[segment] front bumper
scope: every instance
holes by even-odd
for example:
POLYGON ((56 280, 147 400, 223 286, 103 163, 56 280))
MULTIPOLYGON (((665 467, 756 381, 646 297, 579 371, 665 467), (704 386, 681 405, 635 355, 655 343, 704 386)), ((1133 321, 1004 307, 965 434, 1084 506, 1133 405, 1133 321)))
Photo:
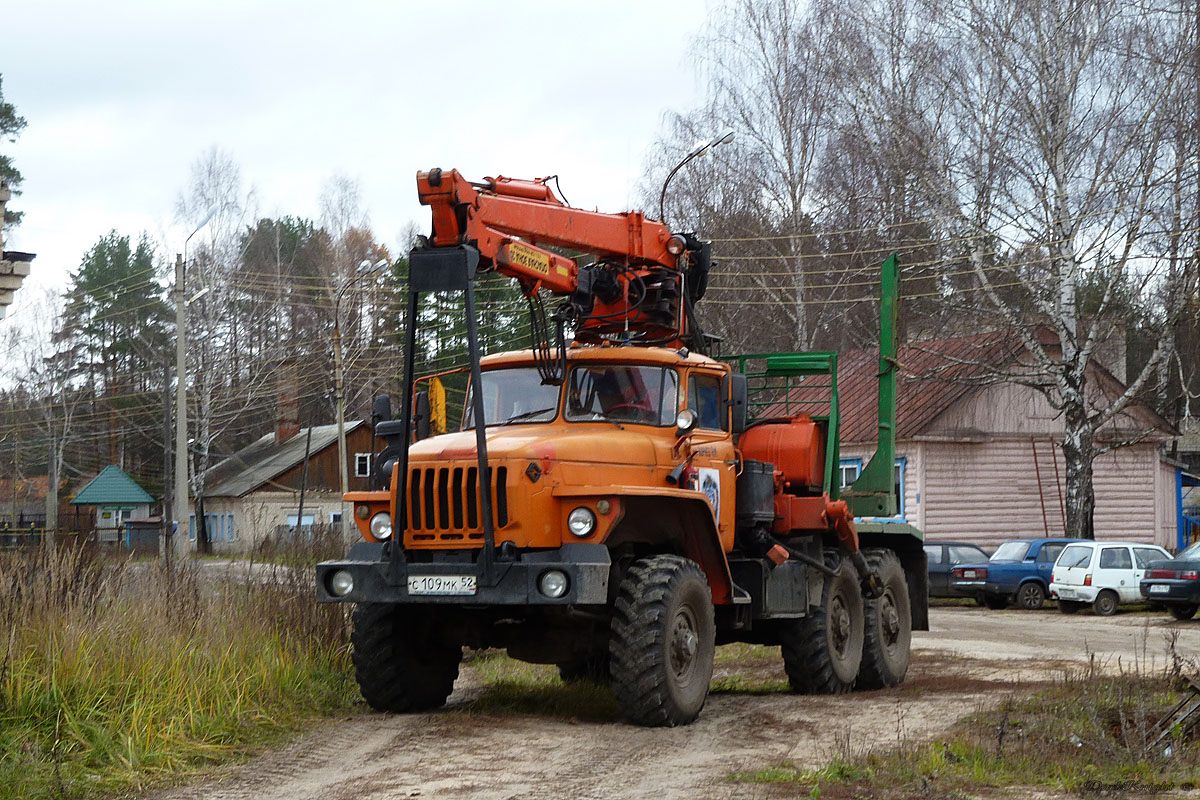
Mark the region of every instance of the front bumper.
POLYGON ((493 606, 529 606, 606 605, 611 562, 607 548, 599 544, 570 543, 556 549, 523 552, 515 561, 495 561, 491 581, 480 575, 478 563, 460 560, 464 551, 447 554, 447 559, 439 560, 436 553, 432 562, 409 562, 393 565, 383 558, 383 544, 361 543, 353 547, 345 560, 322 562, 315 567, 318 602, 434 604, 478 607, 493 606), (449 595, 409 594, 408 577, 479 575, 474 593, 469 595, 449 595), (538 589, 541 574, 553 569, 561 571, 568 577, 568 589, 562 597, 549 598, 538 589), (330 592, 330 577, 343 569, 353 577, 353 589, 343 597, 330 592))
POLYGON ((1139 586, 1140 592, 1143 597, 1150 601, 1186 604, 1200 604, 1200 581, 1192 580, 1151 579, 1142 581, 1139 586), (1154 589, 1154 587, 1167 587, 1164 589, 1154 589))

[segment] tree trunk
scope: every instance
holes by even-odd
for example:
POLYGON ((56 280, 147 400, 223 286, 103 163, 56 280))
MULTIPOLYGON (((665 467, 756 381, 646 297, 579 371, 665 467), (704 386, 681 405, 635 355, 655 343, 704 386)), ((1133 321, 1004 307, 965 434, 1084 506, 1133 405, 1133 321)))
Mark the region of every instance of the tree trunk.
POLYGON ((55 436, 50 435, 49 460, 47 475, 47 481, 48 485, 45 503, 45 520, 44 529, 49 532, 54 532, 58 526, 57 514, 58 504, 59 464, 57 443, 55 436))
POLYGON ((1093 474, 1093 462, 1096 455, 1094 437, 1088 418, 1086 405, 1082 401, 1083 395, 1082 390, 1078 395, 1078 401, 1068 401, 1064 409, 1066 433, 1063 443, 1066 485, 1066 536, 1070 538, 1095 539, 1093 523, 1095 500, 1093 474))

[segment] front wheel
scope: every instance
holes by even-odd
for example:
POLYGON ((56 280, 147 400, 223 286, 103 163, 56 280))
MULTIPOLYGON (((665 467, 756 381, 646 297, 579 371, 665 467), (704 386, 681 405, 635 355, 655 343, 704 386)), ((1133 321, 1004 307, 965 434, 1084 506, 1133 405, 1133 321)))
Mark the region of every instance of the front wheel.
POLYGON ((1017 594, 1017 603, 1020 608, 1027 610, 1037 610, 1042 608, 1046 599, 1045 591, 1040 583, 1030 581, 1019 587, 1017 594))
POLYGON ((620 584, 612 618, 609 651, 612 690, 625 717, 635 724, 658 727, 688 724, 697 718, 706 700, 713 669, 715 646, 715 621, 708 581, 698 565, 689 559, 672 555, 662 555, 634 560, 620 584))
POLYGON ((838 694, 848 692, 853 688, 863 659, 864 637, 864 605, 857 574, 848 560, 842 559, 834 552, 827 552, 826 563, 836 568, 836 576, 825 576, 820 606, 809 608, 809 616, 803 619, 783 621, 779 635, 786 673, 793 691, 814 694, 838 694))
POLYGON ((1194 604, 1181 605, 1173 604, 1168 607, 1169 614, 1177 620, 1184 621, 1189 620, 1194 617, 1200 607, 1194 604))
POLYGON ((439 637, 435 614, 428 609, 388 604, 359 604, 353 612, 352 655, 356 679, 363 697, 370 706, 378 711, 405 712, 428 710, 442 706, 452 691, 462 657, 462 648, 439 637))
POLYGON ((909 662, 912 630, 910 601, 906 579, 901 563, 893 551, 885 549, 865 549, 864 556, 873 573, 879 576, 884 590, 880 597, 866 600, 864 606, 864 640, 862 660, 855 687, 868 690, 892 687, 900 684, 905 678, 909 662))

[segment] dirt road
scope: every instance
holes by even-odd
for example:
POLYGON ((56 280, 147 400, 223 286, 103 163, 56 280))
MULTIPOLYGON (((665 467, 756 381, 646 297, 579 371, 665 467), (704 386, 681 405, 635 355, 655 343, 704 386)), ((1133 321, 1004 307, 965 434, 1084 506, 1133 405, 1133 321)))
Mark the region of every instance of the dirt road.
MULTIPOLYGON (((1093 657, 1106 669, 1167 662, 1167 640, 1177 637, 1176 652, 1186 656, 1200 655, 1200 622, 1175 623, 1164 614, 1122 614, 1108 620, 1085 614, 1066 617, 1054 612, 989 611, 963 607, 932 608, 930 632, 914 634, 914 659, 906 684, 895 690, 829 697, 723 692, 712 695, 699 721, 685 728, 648 730, 617 723, 581 722, 568 716, 479 713, 470 706, 487 688, 468 665, 445 711, 404 717, 367 713, 343 719, 305 736, 286 749, 262 755, 226 779, 155 794, 152 800, 300 800, 383 800, 393 798, 652 798, 656 799, 769 797, 769 788, 726 782, 725 775, 740 770, 754 770, 782 762, 816 764, 876 747, 933 739, 960 717, 997 698, 1017 682, 1046 680, 1093 657)), ((783 676, 781 665, 744 667, 747 671, 783 676)))

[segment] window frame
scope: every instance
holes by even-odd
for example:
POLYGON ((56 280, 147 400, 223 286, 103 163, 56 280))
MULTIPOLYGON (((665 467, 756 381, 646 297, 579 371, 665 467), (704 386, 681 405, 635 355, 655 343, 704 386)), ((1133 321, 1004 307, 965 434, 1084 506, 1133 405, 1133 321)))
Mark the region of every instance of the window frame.
MULTIPOLYGON (((581 362, 572 365, 564 381, 559 401, 558 416, 570 424, 604 423, 626 425, 640 425, 658 428, 669 428, 674 426, 680 405, 681 387, 682 382, 680 371, 666 364, 648 364, 632 362, 602 362, 581 362), (675 376, 675 397, 671 412, 664 417, 663 410, 667 408, 665 396, 661 398, 658 413, 659 423, 634 420, 616 419, 582 419, 572 418, 571 413, 568 409, 571 381, 577 369, 592 369, 598 367, 619 367, 658 370, 662 373, 669 373, 675 376)), ((686 383, 682 388, 686 392, 686 383)))
POLYGON ((724 382, 720 375, 700 370, 693 369, 687 372, 685 408, 694 411, 698 419, 696 430, 715 431, 729 431, 729 413, 721 413, 728 410, 728 406, 722 402, 722 389, 724 382), (716 382, 716 407, 717 427, 712 427, 704 424, 704 416, 698 404, 693 402, 700 397, 700 391, 695 385, 698 379, 716 382))

